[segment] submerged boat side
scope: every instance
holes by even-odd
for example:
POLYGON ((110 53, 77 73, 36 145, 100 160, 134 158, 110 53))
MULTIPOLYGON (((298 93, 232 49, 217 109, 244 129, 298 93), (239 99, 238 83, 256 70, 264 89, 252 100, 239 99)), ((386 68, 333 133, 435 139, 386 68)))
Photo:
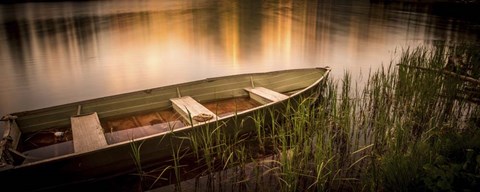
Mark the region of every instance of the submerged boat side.
MULTIPOLYGON (((222 121, 222 125, 228 133, 232 127, 238 128, 233 118, 248 120, 248 116, 254 111, 265 108, 282 108, 283 101, 294 98, 312 95, 317 91, 316 87, 325 77, 329 73, 329 69, 319 68, 314 68, 250 74, 213 78, 204 80, 140 91, 96 99, 43 109, 12 114, 14 118, 6 120, 10 126, 9 130, 17 130, 18 134, 26 134, 59 127, 71 127, 71 118, 76 115, 97 113, 100 121, 111 119, 120 116, 125 116, 164 110, 173 108, 171 99, 189 96, 194 102, 202 105, 212 101, 243 97, 253 98, 251 88, 262 88, 287 96, 276 101, 267 98, 268 102, 249 109, 222 116, 217 116, 209 121, 201 123, 195 123, 184 116, 182 121, 186 124, 167 131, 159 132, 137 138, 114 142, 107 140, 107 144, 88 151, 80 151, 26 163, 20 165, 5 167, 0 173, 0 179, 25 178, 49 178, 50 182, 40 181, 29 183, 29 187, 51 186, 69 182, 107 176, 113 173, 131 172, 135 167, 131 156, 132 146, 142 145, 141 156, 141 164, 155 165, 170 157, 172 148, 188 148, 188 143, 180 138, 191 136, 196 131, 206 127, 220 126, 218 121, 222 121)), ((248 131, 252 122, 245 121, 241 131, 248 131)), ((263 93, 259 93, 261 98, 263 93)))

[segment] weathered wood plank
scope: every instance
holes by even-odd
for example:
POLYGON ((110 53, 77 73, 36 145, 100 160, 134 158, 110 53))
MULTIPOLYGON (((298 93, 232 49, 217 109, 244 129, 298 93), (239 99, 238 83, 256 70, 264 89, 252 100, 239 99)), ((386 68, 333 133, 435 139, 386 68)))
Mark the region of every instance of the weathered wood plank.
POLYGON ((88 115, 77 116, 71 117, 71 121, 73 140, 74 150, 76 153, 81 152, 86 152, 95 150, 102 147, 107 146, 107 143, 98 116, 96 112, 88 115))
POLYGON ((5 139, 8 138, 12 140, 11 147, 10 145, 11 148, 16 150, 17 147, 19 143, 22 133, 19 128, 15 120, 18 117, 14 116, 7 115, 7 116, 2 117, 1 121, 5 121, 3 135, 1 139, 5 139))
POLYGON ((260 103, 265 104, 272 102, 280 101, 281 100, 286 99, 289 97, 288 96, 274 91, 263 87, 257 87, 253 88, 245 88, 245 90, 249 92, 251 98, 255 100, 260 103))
POLYGON ((195 117, 204 114, 211 115, 211 120, 213 120, 217 119, 216 114, 209 110, 204 106, 193 99, 193 98, 189 96, 185 96, 183 97, 170 99, 173 105, 173 108, 189 123, 194 125, 200 123, 201 121, 196 120, 195 117), (190 117, 192 117, 192 122, 190 122, 190 117))

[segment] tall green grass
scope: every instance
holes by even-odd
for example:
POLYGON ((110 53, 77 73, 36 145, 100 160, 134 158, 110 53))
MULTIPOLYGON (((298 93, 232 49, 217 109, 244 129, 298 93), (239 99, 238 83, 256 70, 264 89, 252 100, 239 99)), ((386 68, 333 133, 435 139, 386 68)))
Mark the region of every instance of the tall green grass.
POLYGON ((194 187, 216 191, 416 191, 475 190, 480 187, 480 109, 474 95, 465 94, 464 90, 480 90, 479 86, 460 78, 442 73, 452 55, 463 57, 469 76, 478 78, 480 71, 478 46, 472 45, 456 45, 439 44, 406 49, 401 52, 399 59, 371 74, 360 91, 347 71, 341 80, 329 78, 319 90, 321 94, 319 98, 303 98, 297 101, 289 101, 280 113, 274 109, 259 112, 250 117, 254 124, 236 123, 234 137, 227 136, 224 125, 218 125, 201 130, 189 136, 189 140, 197 165, 204 168, 196 181, 200 182, 200 177, 206 175, 210 178, 203 187, 197 183, 194 187), (240 135, 240 130, 247 128, 253 130, 251 136, 240 135))

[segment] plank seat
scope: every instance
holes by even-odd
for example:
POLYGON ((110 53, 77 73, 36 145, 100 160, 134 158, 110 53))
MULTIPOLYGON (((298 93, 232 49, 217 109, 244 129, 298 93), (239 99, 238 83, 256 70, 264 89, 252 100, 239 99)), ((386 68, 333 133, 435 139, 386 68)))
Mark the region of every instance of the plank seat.
POLYGON ((262 87, 257 87, 253 88, 245 88, 245 89, 249 94, 250 98, 251 98, 262 104, 266 104, 272 102, 274 102, 289 98, 288 96, 266 88, 262 87))
POLYGON ((15 119, 17 118, 16 116, 6 115, 1 118, 0 121, 4 121, 5 122, 4 127, 2 139, 1 137, 0 140, 4 141, 2 144, 6 144, 7 143, 3 143, 8 141, 5 140, 9 139, 11 140, 11 142, 9 148, 16 150, 17 147, 19 143, 22 133, 16 123, 15 119))
POLYGON ((205 122, 203 121, 195 120, 198 119, 194 117, 196 117, 204 115, 208 115, 212 118, 205 120, 206 121, 216 120, 217 116, 211 111, 201 104, 199 103, 191 97, 189 96, 182 96, 184 97, 174 98, 170 99, 173 105, 173 107, 186 121, 192 125, 194 125, 203 122, 205 122), (189 122, 191 118, 193 122, 189 122))
POLYGON ((78 153, 81 152, 86 152, 95 150, 108 145, 102 128, 98 116, 99 115, 95 112, 91 114, 75 116, 71 117, 71 123, 73 140, 74 152, 78 153))

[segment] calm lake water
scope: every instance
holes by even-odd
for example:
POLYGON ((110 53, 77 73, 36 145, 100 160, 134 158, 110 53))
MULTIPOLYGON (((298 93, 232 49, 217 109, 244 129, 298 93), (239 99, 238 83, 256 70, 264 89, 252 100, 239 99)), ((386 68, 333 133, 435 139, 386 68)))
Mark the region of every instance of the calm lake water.
POLYGON ((222 0, 120 1, 112 1, 0 4, 0 114, 36 109, 71 102, 212 77, 243 73, 322 66, 329 66, 333 69, 332 76, 340 78, 347 69, 359 81, 371 71, 388 64, 402 49, 436 41, 479 41, 479 24, 466 18, 449 15, 435 14, 433 8, 411 4, 374 4, 367 1, 292 1, 222 0))

